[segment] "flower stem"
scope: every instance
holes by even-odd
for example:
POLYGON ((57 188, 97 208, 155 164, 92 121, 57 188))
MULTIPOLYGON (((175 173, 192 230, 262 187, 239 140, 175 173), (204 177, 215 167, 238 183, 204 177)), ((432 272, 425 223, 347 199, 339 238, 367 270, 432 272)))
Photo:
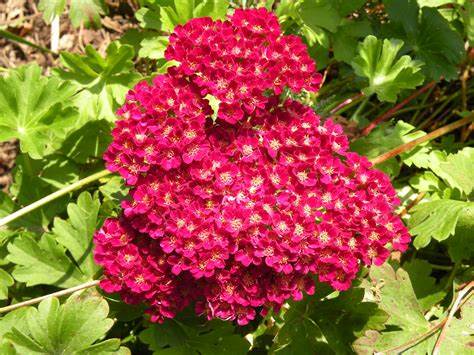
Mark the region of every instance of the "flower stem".
POLYGON ((449 313, 449 314, 444 323, 441 331, 434 347, 432 355, 440 355, 440 348, 443 341, 445 339, 448 328, 456 312, 460 307, 461 302, 464 297, 469 294, 472 287, 474 287, 474 281, 471 281, 464 289, 460 291, 452 308, 449 313))
POLYGON ((436 81, 432 81, 413 93, 403 101, 396 105, 392 108, 376 118, 368 125, 363 129, 361 135, 364 136, 368 135, 377 125, 389 118, 396 112, 402 108, 411 101, 435 85, 436 81))
POLYGON ((340 103, 334 108, 330 111, 330 114, 333 115, 337 113, 341 113, 342 110, 347 108, 360 101, 364 99, 364 95, 363 93, 359 93, 347 99, 340 103))
POLYGON ((472 122, 474 118, 474 111, 467 116, 459 120, 438 129, 417 139, 413 140, 409 142, 399 146, 385 153, 370 160, 374 166, 375 165, 383 162, 404 152, 408 151, 420 144, 437 138, 467 124, 472 122))
POLYGON ((44 52, 50 53, 54 55, 57 55, 57 53, 45 47, 40 46, 12 33, 8 31, 0 29, 0 37, 3 37, 11 41, 12 41, 24 44, 44 52))
MULTIPOLYGON (((427 331, 419 336, 416 337, 401 345, 383 351, 384 354, 399 354, 407 350, 416 345, 422 341, 428 338, 435 333, 441 328, 446 329, 447 324, 458 309, 460 309, 470 296, 469 291, 474 285, 474 281, 472 281, 461 290, 458 295, 455 303, 451 309, 449 315, 427 331)), ((438 337, 437 345, 439 349, 440 341, 438 337)), ((436 345, 433 354, 435 354, 437 348, 436 345)))
POLYGON ((19 308, 36 304, 48 298, 53 297, 58 297, 69 294, 84 289, 97 286, 100 281, 98 280, 94 280, 70 288, 59 291, 46 295, 35 298, 22 302, 0 308, 0 313, 5 313, 19 308))
POLYGON ((31 204, 24 207, 1 219, 0 220, 0 227, 5 225, 46 204, 56 199, 85 185, 97 180, 112 173, 107 170, 103 170, 96 173, 78 181, 67 186, 59 190, 36 201, 31 204))

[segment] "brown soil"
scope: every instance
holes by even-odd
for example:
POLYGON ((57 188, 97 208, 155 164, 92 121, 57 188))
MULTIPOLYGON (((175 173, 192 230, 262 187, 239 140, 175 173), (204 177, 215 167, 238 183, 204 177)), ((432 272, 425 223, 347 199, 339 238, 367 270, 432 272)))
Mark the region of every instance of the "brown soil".
POLYGON ((16 156, 17 155, 18 147, 17 141, 11 140, 12 141, 1 142, 0 145, 0 190, 5 189, 10 185, 11 181, 11 176, 10 172, 14 165, 16 156))
MULTIPOLYGON (((137 0, 107 0, 108 15, 101 18, 102 27, 98 29, 88 29, 83 27, 73 28, 66 11, 60 18, 59 51, 65 51, 77 53, 84 53, 84 47, 90 44, 103 55, 110 42, 122 36, 127 29, 136 27, 136 22, 133 15, 137 7, 137 0)), ((0 0, 0 29, 4 29, 37 45, 49 49, 51 44, 51 26, 44 21, 41 13, 38 9, 38 0, 0 0)), ((48 74, 52 67, 60 65, 58 55, 48 53, 20 43, 8 40, 0 36, 0 76, 3 69, 14 68, 29 63, 36 63, 44 69, 44 73, 48 74)), ((0 189, 6 189, 12 180, 10 172, 14 165, 15 158, 18 153, 18 145, 16 141, 0 142, 0 189)))

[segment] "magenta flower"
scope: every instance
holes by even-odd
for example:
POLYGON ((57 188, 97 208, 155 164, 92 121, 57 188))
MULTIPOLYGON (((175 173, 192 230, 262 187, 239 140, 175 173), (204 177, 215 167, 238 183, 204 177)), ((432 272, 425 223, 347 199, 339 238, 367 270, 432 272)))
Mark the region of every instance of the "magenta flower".
POLYGON ((283 35, 275 16, 264 9, 238 10, 226 21, 214 21, 209 18, 194 19, 174 30, 166 54, 167 59, 179 61, 179 65, 156 77, 151 84, 142 81, 128 93, 126 102, 118 112, 120 117, 113 132, 113 141, 104 156, 108 169, 121 175, 130 187, 129 199, 123 202, 123 215, 119 218, 109 218, 95 235, 95 261, 105 269, 101 287, 107 292, 119 292, 126 303, 146 303, 151 321, 160 322, 175 315, 190 304, 194 304, 196 312, 212 319, 236 320, 242 326, 270 308, 277 310, 289 299, 301 300, 304 294, 314 294, 313 274, 337 290, 349 289, 361 265, 379 265, 387 259, 391 248, 404 252, 411 238, 401 220, 393 212, 399 202, 387 176, 373 168, 366 158, 348 151, 349 143, 340 126, 329 120, 322 121, 310 108, 292 100, 282 100, 279 96, 284 89, 317 91, 321 78, 299 37, 283 35), (207 95, 213 95, 219 102, 217 119, 213 119, 207 95))

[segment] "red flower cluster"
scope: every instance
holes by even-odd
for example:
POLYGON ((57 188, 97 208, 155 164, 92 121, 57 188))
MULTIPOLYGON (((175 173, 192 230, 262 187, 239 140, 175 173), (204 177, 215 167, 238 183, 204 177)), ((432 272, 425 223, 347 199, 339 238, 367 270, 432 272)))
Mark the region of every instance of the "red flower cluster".
POLYGON ((200 89, 202 96, 209 94, 220 100, 218 117, 230 123, 234 123, 249 115, 262 113, 268 100, 269 93, 279 95, 286 86, 296 93, 304 89, 316 91, 321 81, 321 75, 315 71, 315 63, 308 55, 306 47, 298 36, 282 35, 277 19, 263 8, 251 10, 236 10, 229 21, 213 21, 209 18, 200 18, 191 20, 183 26, 179 26, 171 36, 169 45, 165 53, 166 59, 179 61, 180 65, 173 69, 173 73, 185 76, 200 89))
POLYGON ((296 38, 281 35, 276 18, 264 10, 235 11, 229 22, 213 22, 209 19, 197 19, 175 30, 167 55, 182 62, 178 68, 154 79, 153 84, 140 83, 128 94, 126 104, 118 111, 121 118, 113 132, 114 140, 105 155, 107 167, 123 176, 131 187, 130 200, 123 202, 123 216, 119 219, 108 219, 95 236, 95 258, 104 268, 103 290, 119 293, 129 303, 146 302, 153 322, 172 317, 192 302, 197 312, 210 318, 236 319, 239 324, 246 324, 255 317, 257 309, 279 308, 289 297, 298 300, 314 291, 313 273, 337 290, 348 289, 361 264, 380 264, 389 256, 388 246, 404 251, 410 239, 406 229, 393 210, 398 201, 388 178, 382 172, 372 169, 367 159, 348 151, 348 142, 340 127, 329 120, 323 123, 311 109, 291 100, 280 102, 278 96, 285 85, 293 90, 316 89, 317 77, 314 66, 296 38), (213 122, 206 94, 214 95, 221 100, 218 119, 213 122), (224 102, 223 95, 231 89, 242 93, 241 87, 251 87, 247 94, 224 102), (309 72, 297 66, 291 56, 295 53, 312 68, 309 72), (254 73, 249 62, 262 66, 260 74, 254 73), (218 89, 217 81, 227 80, 223 89, 218 89), (258 97, 259 105, 248 104, 258 97), (232 63, 243 68, 232 70, 232 63), (291 48, 286 56, 285 43, 291 48), (291 68, 291 75, 282 69, 291 68))

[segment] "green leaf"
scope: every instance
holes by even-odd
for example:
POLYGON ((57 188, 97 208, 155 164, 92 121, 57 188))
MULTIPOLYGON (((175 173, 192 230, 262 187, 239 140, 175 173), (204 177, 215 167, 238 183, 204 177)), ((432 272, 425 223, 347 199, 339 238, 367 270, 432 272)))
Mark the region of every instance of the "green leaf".
POLYGON ((361 8, 366 2, 365 0, 338 0, 334 2, 337 4, 338 11, 340 15, 344 17, 349 15, 361 8))
POLYGON ((67 222, 57 217, 54 221, 53 234, 44 234, 38 242, 29 235, 22 235, 8 245, 9 254, 7 259, 16 265, 13 272, 13 276, 16 280, 27 283, 28 286, 43 284, 54 285, 58 287, 67 288, 92 279, 99 269, 93 260, 92 250, 93 246, 92 239, 96 227, 98 212, 100 206, 97 195, 93 197, 87 192, 83 192, 78 198, 77 204, 70 203, 67 207, 69 218, 67 222), (72 258, 68 257, 66 250, 72 258))
POLYGON ((65 249, 56 242, 52 235, 44 234, 38 242, 30 235, 25 234, 16 238, 13 242, 8 245, 9 256, 6 258, 15 265, 12 275, 17 281, 25 282, 27 286, 33 286, 41 284, 46 284, 64 288, 72 287, 89 280, 78 268, 75 264, 65 253, 65 249))
POLYGON ((333 352, 331 348, 330 348, 319 327, 314 321, 304 315, 304 310, 302 309, 300 313, 301 318, 297 320, 288 319, 278 333, 271 349, 271 353, 281 355, 306 354, 309 348, 316 354, 332 354, 333 352))
POLYGON ((448 252, 453 261, 458 262, 465 260, 471 260, 474 256, 474 204, 470 204, 461 211, 456 227, 454 236, 450 237, 447 241, 448 248, 448 252))
POLYGON ((423 192, 440 191, 446 187, 437 176, 430 171, 426 171, 421 174, 414 175, 409 181, 410 185, 417 190, 423 192))
POLYGON ((455 154, 443 155, 445 156, 439 154, 430 161, 431 162, 430 167, 433 172, 444 180, 447 184, 453 188, 456 188, 467 195, 471 194, 474 189, 474 148, 470 147, 466 147, 455 154))
POLYGON ((117 201, 121 201, 127 197, 129 189, 126 187, 122 178, 118 176, 112 176, 107 182, 107 183, 99 187, 99 191, 107 198, 111 200, 117 201))
POLYGON ((431 277, 432 271, 431 263, 421 259, 414 259, 403 264, 403 267, 409 276, 417 299, 421 307, 424 311, 428 311, 433 306, 444 298, 447 294, 443 287, 436 283, 436 278, 431 277))
POLYGON ((450 28, 449 24, 440 14, 436 9, 425 7, 422 10, 421 21, 415 42, 411 44, 416 54, 416 58, 426 63, 424 70, 429 77, 436 80, 443 76, 447 79, 453 79, 457 77, 457 66, 461 61, 465 54, 463 41, 461 37, 457 32, 450 28))
POLYGON ((294 354, 305 353, 303 349, 314 349, 316 353, 332 354, 352 354, 351 344, 368 329, 383 329, 383 325, 388 318, 386 313, 380 310, 375 303, 364 301, 364 290, 360 288, 353 288, 336 297, 319 299, 315 296, 308 297, 301 302, 291 304, 290 309, 284 316, 285 323, 276 336, 274 348, 276 354, 294 354))
POLYGON ((205 97, 205 98, 208 102, 213 112, 213 113, 211 116, 214 122, 216 121, 219 108, 220 102, 216 97, 209 94, 208 93, 205 97))
POLYGON ((447 4, 456 2, 456 0, 417 0, 418 5, 421 7, 425 6, 430 7, 436 7, 441 6, 447 4))
MULTIPOLYGON (((421 307, 416 297, 411 281, 407 272, 400 268, 396 272, 389 264, 385 264, 380 267, 372 267, 370 270, 370 278, 377 285, 372 287, 376 292, 375 297, 380 300, 379 307, 387 313, 389 317, 384 330, 371 330, 366 332, 364 337, 357 340, 354 345, 356 352, 361 353, 400 353, 393 349, 418 337, 430 329, 431 325, 424 317, 421 307)), ((422 341, 410 348, 410 354, 417 354, 424 355, 431 352, 435 341, 435 337, 431 337, 426 340, 422 341)))
POLYGON ((313 29, 320 27, 324 28, 334 33, 342 19, 333 3, 331 5, 331 1, 325 0, 304 0, 299 9, 299 14, 306 25, 313 29))
POLYGON ((142 7, 135 14, 136 19, 139 21, 140 27, 145 28, 143 29, 161 30, 161 26, 162 26, 160 19, 159 12, 159 10, 142 7))
POLYGON ((44 159, 44 164, 42 168, 41 175, 38 176, 40 179, 52 185, 57 189, 59 189, 74 182, 78 180, 79 174, 79 167, 74 162, 59 155, 50 155, 44 159))
POLYGON ((82 273, 92 278, 99 269, 99 266, 95 264, 92 253, 93 243, 93 234, 95 232, 100 203, 96 194, 93 198, 88 192, 83 192, 78 196, 77 204, 71 203, 68 205, 67 210, 69 217, 68 221, 63 220, 55 217, 53 231, 55 239, 68 250, 76 262, 82 273))
POLYGON ((180 19, 178 15, 174 9, 170 6, 162 6, 160 9, 160 20, 162 24, 162 30, 164 31, 171 32, 175 29, 173 28, 179 24, 180 24, 180 19))
POLYGON ((140 333, 139 337, 141 341, 148 345, 155 355, 162 354, 180 354, 187 355, 198 354, 205 355, 224 354, 232 355, 247 354, 250 344, 241 336, 234 333, 234 328, 231 323, 215 320, 200 325, 194 318, 181 321, 176 319, 167 321, 163 324, 153 324, 140 333))
POLYGON ((472 297, 462 306, 459 317, 454 317, 451 323, 447 327, 446 336, 441 343, 439 350, 439 354, 468 354, 472 353, 473 347, 474 329, 473 325, 474 315, 474 300, 472 297))
POLYGON ((5 335, 11 331, 13 327, 17 327, 19 329, 26 329, 27 325, 26 324, 26 319, 28 311, 28 307, 22 307, 7 313, 0 318, 0 339, 2 339, 5 335))
POLYGON ((336 32, 338 26, 340 25, 343 18, 358 10, 365 2, 364 0, 305 0, 300 4, 298 4, 298 14, 305 24, 315 30, 322 28, 329 30, 331 32, 336 32))
POLYGON ((229 0, 204 0, 197 4, 197 5, 194 9, 193 13, 193 17, 210 17, 215 20, 224 19, 226 16, 229 5, 229 0))
POLYGON ((343 61, 350 64, 356 54, 358 43, 358 39, 367 36, 371 31, 370 23, 366 21, 352 21, 347 20, 342 22, 334 36, 333 45, 334 56, 336 60, 343 61))
POLYGON ((376 94, 381 101, 395 102, 402 89, 412 89, 423 82, 424 78, 420 71, 420 63, 413 61, 407 54, 397 59, 397 55, 403 45, 403 41, 392 39, 378 40, 375 36, 369 35, 364 40, 359 46, 358 51, 358 56, 353 60, 352 65, 357 75, 368 78, 369 86, 362 90, 367 95, 376 94))
MULTIPOLYGON (((61 166, 70 165, 64 157, 58 156, 49 156, 44 159, 38 160, 31 159, 27 154, 20 154, 16 159, 16 165, 13 171, 14 181, 10 188, 11 195, 15 197, 16 205, 12 204, 12 210, 33 203, 48 194, 58 189, 53 186, 59 186, 77 180, 76 168, 68 168, 67 171, 57 173, 61 166), (42 178, 46 171, 46 179, 42 178)), ((63 211, 68 200, 68 195, 56 200, 55 204, 48 204, 39 209, 29 213, 21 219, 21 223, 17 223, 22 227, 26 227, 33 229, 37 232, 39 228, 46 227, 54 216, 63 211)))
POLYGON ((166 49, 168 45, 168 36, 155 36, 153 37, 147 37, 143 39, 140 43, 140 49, 138 53, 140 57, 152 59, 160 59, 164 58, 164 54, 166 49))
POLYGON ((3 300, 8 299, 8 287, 12 286, 14 282, 13 278, 11 277, 9 273, 2 269, 0 269, 0 300, 3 300))
POLYGON ((416 0, 385 0, 383 1, 385 9, 390 18, 394 23, 401 24, 404 30, 407 34, 414 35, 417 29, 418 15, 419 8, 416 0))
POLYGON ((64 80, 68 80, 75 83, 80 87, 85 88, 76 97, 75 103, 80 110, 81 122, 83 124, 90 120, 105 119, 111 121, 115 121, 115 111, 123 102, 127 91, 138 81, 140 75, 133 70, 133 64, 132 59, 134 55, 133 47, 128 45, 122 45, 112 42, 107 49, 107 55, 104 59, 92 46, 86 46, 86 55, 84 56, 67 52, 61 52, 61 61, 63 65, 68 70, 58 69, 55 70, 56 74, 64 80))
POLYGON ((110 143, 111 141, 111 137, 110 133, 111 129, 109 122, 105 120, 98 120, 96 121, 88 122, 84 125, 73 132, 66 138, 60 150, 63 154, 67 156, 75 162, 83 164, 88 162, 92 158, 101 158, 104 152, 110 143))
POLYGON ((75 113, 70 109, 65 109, 77 89, 72 85, 57 78, 48 78, 41 76, 41 70, 39 66, 33 64, 9 71, 7 76, 0 76, 0 141, 16 138, 20 140, 21 151, 27 153, 32 157, 37 159, 46 155, 54 150, 53 146, 58 142, 64 131, 68 129, 75 118, 75 113))
POLYGON ((420 204, 416 206, 410 211, 412 214, 408 224, 412 235, 416 236, 414 242, 414 246, 419 249, 428 245, 432 238, 439 241, 443 241, 455 233, 457 223, 461 215, 471 210, 474 206, 474 202, 467 202, 445 199, 447 200, 438 200, 420 204))
POLYGON ((61 305, 58 299, 54 297, 49 298, 41 302, 37 308, 29 307, 26 314, 27 324, 26 330, 15 327, 4 336, 14 345, 16 350, 23 354, 96 354, 111 353, 118 349, 120 341, 113 339, 94 345, 94 343, 103 337, 115 322, 107 317, 109 309, 106 301, 97 293, 89 291, 89 292, 76 293, 69 297, 65 303, 61 305))
POLYGON ((450 26, 447 20, 441 15, 437 9, 430 7, 423 7, 420 12, 417 3, 413 0, 384 0, 391 22, 387 27, 391 31, 399 33, 394 27, 401 26, 407 46, 413 51, 417 60, 424 62, 423 71, 429 79, 438 80, 443 76, 447 79, 453 79, 457 77, 457 66, 461 61, 465 54, 462 37, 454 30, 450 26))
POLYGON ((38 5, 38 9, 43 12, 43 19, 44 17, 46 23, 50 24, 54 17, 59 16, 63 13, 66 4, 66 0, 40 0, 38 5))
POLYGON ((465 30, 470 46, 473 47, 474 45, 474 3, 468 1, 467 0, 464 6, 466 8, 461 12, 465 30))
MULTIPOLYGON (((158 30, 168 32, 172 32, 177 24, 183 24, 193 18, 200 17, 210 17, 216 20, 225 18, 229 7, 229 0, 164 0, 159 1, 147 1, 144 5, 135 15, 142 28, 154 30, 158 30)), ((153 43, 146 43, 146 47, 153 47, 153 43)), ((143 56, 148 57, 148 55, 143 56)))
POLYGON ((192 18, 193 14, 194 4, 195 0, 174 0, 174 4, 176 12, 178 16, 180 23, 184 23, 190 19, 192 18))
POLYGON ((363 301, 364 294, 364 290, 359 288, 354 288, 346 292, 342 293, 339 297, 323 301, 316 304, 310 316, 319 326, 329 345, 335 354, 351 353, 351 345, 356 339, 356 337, 362 335, 367 329, 383 329, 383 325, 387 321, 388 315, 378 307, 376 303, 363 301))
MULTIPOLYGON (((400 145, 417 138, 426 134, 424 131, 412 131, 416 128, 410 124, 400 120, 393 126, 388 123, 382 124, 372 131, 368 136, 360 138, 351 143, 351 149, 369 158, 374 158, 400 145)), ((392 176, 398 175, 400 170, 400 164, 394 157, 376 166, 378 168, 392 176)), ((402 158, 414 160, 418 153, 424 153, 424 146, 419 146, 408 152, 403 154, 402 158)))
POLYGON ((78 27, 82 24, 87 27, 92 26, 96 27, 100 27, 100 16, 105 14, 105 4, 103 0, 71 0, 70 3, 69 16, 74 27, 78 27))

